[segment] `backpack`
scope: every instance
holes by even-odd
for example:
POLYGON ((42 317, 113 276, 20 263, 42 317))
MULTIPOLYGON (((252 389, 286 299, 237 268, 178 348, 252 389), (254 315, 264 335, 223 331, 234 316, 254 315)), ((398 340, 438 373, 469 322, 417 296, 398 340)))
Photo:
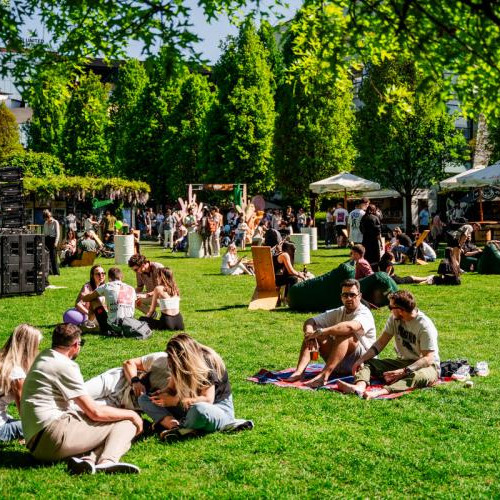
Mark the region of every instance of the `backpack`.
POLYGON ((152 330, 146 322, 133 318, 124 318, 119 320, 115 325, 111 325, 114 333, 118 336, 121 336, 127 338, 135 338, 139 340, 145 340, 149 338, 152 334, 152 330))

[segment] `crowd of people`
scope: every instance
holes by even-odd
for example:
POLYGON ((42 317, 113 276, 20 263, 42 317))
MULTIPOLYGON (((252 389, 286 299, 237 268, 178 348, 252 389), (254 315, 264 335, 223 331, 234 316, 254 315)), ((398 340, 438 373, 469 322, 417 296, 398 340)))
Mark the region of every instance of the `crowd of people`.
MULTIPOLYGON (((186 333, 180 308, 181 294, 172 270, 137 253, 129 259, 128 266, 136 275, 135 287, 124 282, 123 272, 117 267, 111 267, 107 274, 99 264, 91 267, 88 281, 82 287, 72 308, 65 312, 63 321, 52 332, 51 347, 39 352, 42 333, 26 323, 16 327, 0 352, 0 441, 24 439, 29 452, 38 460, 49 462, 66 459, 71 473, 139 473, 138 466, 120 461, 138 435, 156 433, 162 441, 171 441, 216 431, 252 429, 253 421, 236 419, 228 373, 221 356, 186 333), (137 310, 141 315, 139 319, 155 330, 175 330, 164 351, 124 360, 123 364, 85 381, 76 360, 85 344, 84 332, 115 336, 124 318, 134 318, 137 310), (10 402, 15 402, 21 419, 13 419, 6 411, 10 402)), ((350 257, 355 267, 355 278, 342 282, 340 298, 342 306, 307 319, 303 325, 303 336, 296 369, 285 381, 292 382, 304 380, 304 385, 314 388, 327 384, 332 377, 354 375, 354 382, 338 381, 339 390, 368 399, 434 384, 438 379, 440 365, 437 330, 431 319, 418 309, 414 295, 405 289, 389 295, 389 316, 379 337, 372 313, 363 303, 359 280, 379 271, 385 272, 398 283, 459 284, 462 257, 476 259, 481 251, 470 242, 474 227, 466 224, 458 229, 439 266, 437 276, 421 277, 395 275, 395 265, 420 258, 428 262, 436 261, 435 249, 424 241, 416 246, 415 237, 395 228, 383 247, 380 214, 376 207, 363 197, 350 213, 340 203, 326 215, 326 245, 350 246, 350 257), (325 363, 320 373, 307 381, 304 376, 308 364, 320 356, 325 363), (379 357, 394 337, 397 360, 379 357), (381 389, 369 390, 374 377, 384 381, 381 389)), ((220 246, 227 246, 220 271, 226 275, 255 274, 251 259, 237 258, 238 246, 244 249, 246 242, 270 246, 277 288, 284 288, 284 301, 291 286, 311 275, 295 268, 295 247, 286 236, 312 224, 305 210, 267 211, 250 234, 244 211, 229 210, 225 221, 217 207, 206 207, 198 219, 189 207, 184 217, 171 211, 138 210, 136 221, 140 230, 159 238, 167 249, 185 250, 189 232, 197 231, 202 237, 205 256, 220 256, 220 246)), ((69 214, 68 231, 61 255, 62 262, 69 262, 79 247, 89 251, 95 226, 91 216, 82 221, 83 237, 78 243, 76 217, 69 214)), ((47 210, 44 229, 53 269, 57 271, 57 253, 60 230, 57 222, 47 210)), ((438 242, 444 226, 424 209, 419 215, 422 230, 430 228, 438 242)), ((108 210, 102 222, 104 231, 114 234, 116 219, 108 210)))

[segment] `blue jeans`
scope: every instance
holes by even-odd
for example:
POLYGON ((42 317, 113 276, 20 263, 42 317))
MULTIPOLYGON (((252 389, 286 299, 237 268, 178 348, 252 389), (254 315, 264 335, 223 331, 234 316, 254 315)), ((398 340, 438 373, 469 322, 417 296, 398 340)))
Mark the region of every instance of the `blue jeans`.
POLYGON ((226 399, 215 404, 202 402, 193 404, 187 412, 180 406, 172 407, 161 407, 151 402, 148 395, 144 394, 138 398, 138 402, 141 409, 157 423, 167 416, 171 416, 180 421, 180 426, 186 428, 199 430, 207 432, 213 432, 221 429, 225 426, 234 421, 234 411, 232 394, 226 399))
POLYGON ((0 442, 4 442, 11 441, 17 439, 22 439, 23 435, 22 425, 20 420, 8 419, 4 425, 0 427, 0 442))

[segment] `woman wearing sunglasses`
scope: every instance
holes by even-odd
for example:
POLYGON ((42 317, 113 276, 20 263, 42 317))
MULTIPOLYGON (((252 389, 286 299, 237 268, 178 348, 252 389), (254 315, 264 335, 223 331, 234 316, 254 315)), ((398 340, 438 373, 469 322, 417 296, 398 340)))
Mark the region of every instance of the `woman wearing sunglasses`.
MULTIPOLYGON (((99 286, 105 283, 106 274, 103 268, 99 265, 93 265, 90 270, 90 277, 88 282, 84 284, 80 291, 75 303, 75 307, 68 310, 64 313, 63 320, 65 322, 83 326, 90 329, 97 328, 97 324, 92 304, 82 300, 83 296, 91 293, 99 286)), ((103 307, 105 304, 105 297, 98 297, 103 307)))

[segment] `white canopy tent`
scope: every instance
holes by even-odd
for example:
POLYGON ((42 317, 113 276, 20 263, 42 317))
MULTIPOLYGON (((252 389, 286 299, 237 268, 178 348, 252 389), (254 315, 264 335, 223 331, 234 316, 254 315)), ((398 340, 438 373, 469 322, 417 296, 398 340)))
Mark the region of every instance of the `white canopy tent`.
POLYGON ((466 187, 460 183, 460 179, 478 170, 484 170, 482 169, 470 169, 443 180, 439 182, 439 186, 443 189, 447 190, 452 189, 465 189, 466 187))
POLYGON ((484 168, 473 169, 468 171, 456 180, 461 187, 473 187, 478 188, 490 186, 496 186, 500 185, 500 161, 494 164, 484 168))

